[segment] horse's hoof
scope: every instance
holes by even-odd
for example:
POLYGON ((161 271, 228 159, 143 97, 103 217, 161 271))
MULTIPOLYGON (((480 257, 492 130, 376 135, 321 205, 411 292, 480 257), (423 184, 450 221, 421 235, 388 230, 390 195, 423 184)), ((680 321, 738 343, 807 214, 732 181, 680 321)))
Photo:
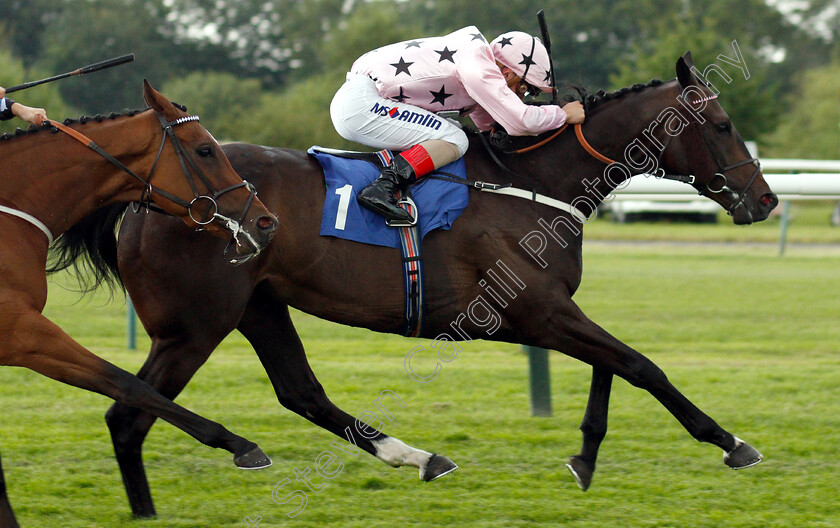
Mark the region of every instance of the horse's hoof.
POLYGON ((762 461, 763 457, 760 452, 742 440, 736 437, 736 446, 730 451, 724 453, 724 461, 731 469, 741 469, 753 466, 762 461))
POLYGON ((241 469, 261 469, 266 468, 272 465, 272 460, 258 447, 256 447, 243 455, 238 456, 234 458, 234 463, 241 469))
POLYGON ((593 470, 584 462, 576 456, 571 456, 566 466, 572 474, 581 490, 585 492, 590 487, 593 474, 593 470))
POLYGON ((434 453, 430 458, 424 470, 421 470, 420 476, 421 480, 428 482, 435 480, 448 474, 458 469, 457 465, 449 459, 443 456, 434 453))

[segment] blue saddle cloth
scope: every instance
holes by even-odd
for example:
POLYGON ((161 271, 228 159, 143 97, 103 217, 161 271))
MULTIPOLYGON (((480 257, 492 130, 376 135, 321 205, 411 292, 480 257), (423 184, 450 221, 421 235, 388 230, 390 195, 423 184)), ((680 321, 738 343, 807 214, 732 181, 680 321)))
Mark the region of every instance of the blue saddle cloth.
MULTIPOLYGON (((318 151, 315 146, 307 152, 317 158, 324 171, 327 189, 320 232, 321 236, 332 236, 358 242, 389 247, 400 248, 399 230, 387 227, 383 217, 359 206, 356 197, 358 192, 378 177, 380 169, 373 163, 364 159, 350 159, 318 151)), ((423 178, 419 183, 412 185, 410 190, 419 211, 418 225, 421 237, 438 228, 448 230, 468 204, 468 186, 452 182, 423 178)), ((448 175, 466 179, 464 158, 439 169, 448 175)))

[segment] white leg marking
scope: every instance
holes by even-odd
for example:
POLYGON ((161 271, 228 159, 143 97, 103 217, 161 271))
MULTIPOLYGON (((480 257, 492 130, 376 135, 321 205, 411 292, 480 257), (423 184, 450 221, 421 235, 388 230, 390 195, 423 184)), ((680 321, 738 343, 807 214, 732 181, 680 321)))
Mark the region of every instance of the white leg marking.
POLYGON ((375 447, 377 458, 394 467, 399 467, 405 465, 416 467, 420 470, 421 477, 432 455, 431 453, 410 447, 396 438, 388 437, 384 439, 371 441, 375 447))

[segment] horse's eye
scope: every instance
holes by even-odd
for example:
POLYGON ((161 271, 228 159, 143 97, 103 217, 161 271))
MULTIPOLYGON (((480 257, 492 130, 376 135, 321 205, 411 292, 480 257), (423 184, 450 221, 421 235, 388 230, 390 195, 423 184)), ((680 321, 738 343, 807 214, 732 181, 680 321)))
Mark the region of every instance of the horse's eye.
POLYGON ((201 157, 209 158, 214 156, 214 151, 212 147, 206 145, 200 147, 196 150, 197 154, 201 157))
POLYGON ((727 121, 728 122, 725 122, 719 123, 715 125, 716 130, 720 133, 727 133, 731 131, 731 123, 727 121))

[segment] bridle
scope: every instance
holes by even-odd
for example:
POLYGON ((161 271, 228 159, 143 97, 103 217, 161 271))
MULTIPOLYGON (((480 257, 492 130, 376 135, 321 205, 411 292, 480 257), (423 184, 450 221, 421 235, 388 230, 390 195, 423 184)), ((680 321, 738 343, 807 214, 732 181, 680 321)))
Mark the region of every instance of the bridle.
POLYGON ((706 136, 705 130, 701 130, 700 135, 708 150, 711 156, 714 160, 718 168, 718 172, 714 174, 711 180, 706 186, 706 190, 711 193, 716 194, 726 190, 737 198, 727 210, 730 215, 739 207, 743 204, 747 193, 761 172, 760 161, 756 158, 750 158, 730 165, 724 166, 714 149, 712 147, 706 136), (755 169, 751 177, 748 182, 741 191, 736 191, 727 186, 726 172, 750 164, 754 165, 755 169), (721 182, 719 188, 712 185, 717 181, 721 182))
POLYGON ((218 219, 233 235, 234 240, 238 241, 238 235, 244 234, 255 249, 259 247, 242 228, 242 223, 256 196, 256 189, 247 180, 216 191, 213 185, 193 159, 188 154, 172 128, 188 122, 199 121, 199 116, 190 115, 179 118, 173 121, 167 121, 162 115, 154 111, 164 133, 154 162, 146 178, 140 176, 80 132, 56 121, 44 121, 49 125, 79 141, 117 167, 142 183, 144 188, 141 200, 135 212, 143 205, 148 212, 153 192, 186 209, 190 217, 200 228, 218 219), (151 181, 168 139, 171 140, 183 173, 193 192, 193 199, 188 202, 173 194, 152 185, 151 181), (217 200, 221 195, 244 186, 251 192, 238 221, 219 214, 217 200), (210 194, 199 194, 193 173, 201 180, 210 194), (193 208, 202 203, 206 203, 207 211, 197 217, 193 208))
MULTIPOLYGON (((715 194, 725 191, 732 193, 736 198, 731 206, 726 209, 730 215, 744 203, 747 193, 761 172, 759 159, 753 157, 727 166, 722 164, 708 140, 704 129, 700 134, 710 154, 718 167, 718 171, 706 185, 706 191, 715 194), (750 179, 741 191, 736 191, 727 186, 726 172, 753 163, 755 169, 750 179), (720 185, 713 185, 720 181, 720 185)), ((576 137, 579 143, 589 155, 608 165, 618 162, 602 154, 590 145, 583 134, 582 125, 579 123, 574 125, 576 137)), ((540 148, 558 137, 568 128, 567 123, 546 138, 532 145, 514 150, 502 150, 504 154, 519 155, 540 148)), ((664 169, 659 168, 654 175, 656 178, 672 180, 693 185, 697 178, 693 175, 678 175, 666 173, 664 169)), ((508 172, 512 172, 496 157, 489 145, 485 145, 496 163, 508 172)), ((715 98, 710 96, 707 100, 715 98)))

